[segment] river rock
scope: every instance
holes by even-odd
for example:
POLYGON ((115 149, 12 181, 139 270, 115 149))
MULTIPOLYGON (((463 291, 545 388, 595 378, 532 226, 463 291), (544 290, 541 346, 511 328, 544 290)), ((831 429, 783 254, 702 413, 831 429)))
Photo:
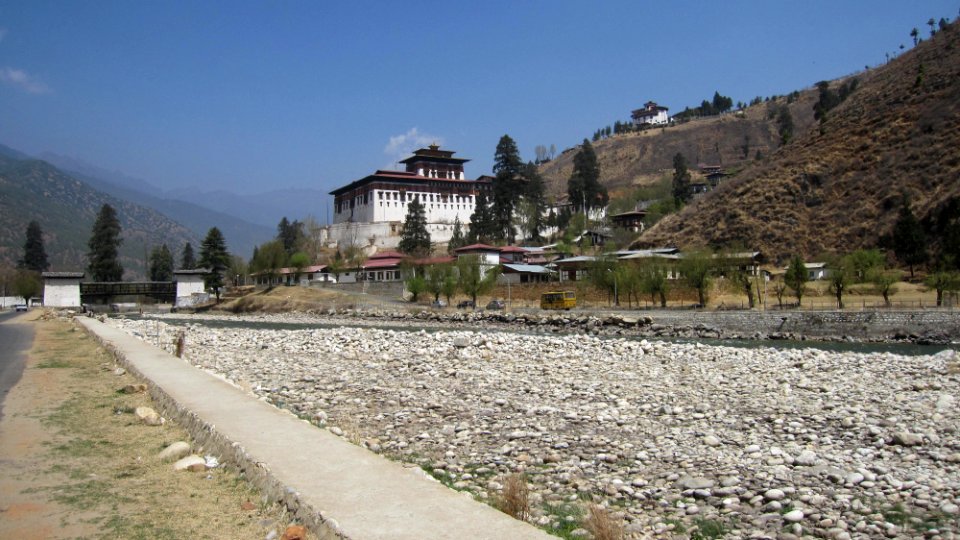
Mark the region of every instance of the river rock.
POLYGON ((207 470, 206 461, 203 457, 193 454, 177 460, 173 465, 174 470, 179 471, 198 471, 207 470))
POLYGON ((157 457, 162 460, 168 460, 175 459, 177 460, 189 454, 191 450, 191 446, 189 443, 182 441, 178 441, 169 445, 164 449, 158 453, 157 457))

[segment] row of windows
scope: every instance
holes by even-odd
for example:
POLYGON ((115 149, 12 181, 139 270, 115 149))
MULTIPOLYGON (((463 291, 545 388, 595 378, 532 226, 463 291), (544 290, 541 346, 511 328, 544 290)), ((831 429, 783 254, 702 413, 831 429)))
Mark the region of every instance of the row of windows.
MULTIPOLYGON (((412 201, 414 197, 419 197, 420 201, 425 203, 434 202, 442 202, 447 203, 450 198, 454 203, 473 202, 473 196, 467 196, 426 193, 410 193, 408 198, 406 193, 392 192, 387 192, 379 191, 377 197, 381 200, 405 201, 409 198, 412 201)), ((366 196, 363 196, 364 204, 366 204, 366 196)))
MULTIPOLYGON (((471 208, 466 204, 457 204, 455 205, 451 203, 439 203, 437 204, 431 204, 425 207, 428 210, 439 209, 454 209, 454 205, 457 210, 463 209, 465 210, 471 208)), ((388 208, 392 206, 393 207, 398 207, 407 205, 404 203, 392 202, 388 201, 386 204, 388 208)), ((385 205, 382 201, 378 204, 382 207, 385 205)))

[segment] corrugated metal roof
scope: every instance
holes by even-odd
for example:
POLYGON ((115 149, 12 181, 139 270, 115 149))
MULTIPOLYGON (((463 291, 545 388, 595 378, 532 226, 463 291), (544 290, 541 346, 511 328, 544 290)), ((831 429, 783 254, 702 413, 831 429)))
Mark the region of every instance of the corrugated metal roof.
POLYGON ((552 271, 545 267, 540 265, 518 264, 502 264, 503 267, 518 273, 535 273, 540 274, 551 273, 552 271))

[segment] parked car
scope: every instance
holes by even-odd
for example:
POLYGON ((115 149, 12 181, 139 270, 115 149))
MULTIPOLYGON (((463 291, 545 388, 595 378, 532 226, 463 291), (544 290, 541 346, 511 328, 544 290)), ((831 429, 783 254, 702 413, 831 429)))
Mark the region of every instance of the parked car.
POLYGON ((16 304, 14 307, 16 312, 24 312, 28 311, 28 306, 25 304, 16 304))
POLYGON ((505 303, 501 300, 495 300, 490 301, 486 306, 486 310, 505 310, 505 303))
POLYGON ((457 304, 457 308, 462 309, 471 308, 475 308, 475 304, 473 301, 469 300, 466 300, 462 301, 457 304))
POLYGON ((448 305, 447 304, 444 300, 439 300, 439 299, 431 303, 431 305, 435 308, 444 308, 448 305))

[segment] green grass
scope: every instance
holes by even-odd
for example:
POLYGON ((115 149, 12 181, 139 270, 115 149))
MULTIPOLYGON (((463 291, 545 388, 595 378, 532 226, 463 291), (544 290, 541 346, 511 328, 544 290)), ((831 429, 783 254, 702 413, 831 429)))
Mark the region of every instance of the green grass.
POLYGON ((59 359, 52 359, 41 362, 35 365, 35 369, 58 369, 75 367, 70 364, 66 361, 58 358, 59 359))
POLYGON ((695 529, 690 536, 691 540, 698 540, 717 539, 725 537, 729 530, 725 524, 719 520, 699 518, 694 521, 695 529))
POLYGON ((95 440, 81 438, 77 438, 53 447, 54 451, 61 454, 72 457, 87 457, 109 452, 113 444, 109 441, 101 439, 95 440))
POLYGON ((571 533, 576 529, 581 527, 582 522, 585 512, 581 506, 571 503, 562 503, 553 505, 548 503, 543 505, 543 508, 549 516, 556 516, 557 519, 551 519, 551 523, 544 528, 549 534, 570 540, 576 539, 571 533))

